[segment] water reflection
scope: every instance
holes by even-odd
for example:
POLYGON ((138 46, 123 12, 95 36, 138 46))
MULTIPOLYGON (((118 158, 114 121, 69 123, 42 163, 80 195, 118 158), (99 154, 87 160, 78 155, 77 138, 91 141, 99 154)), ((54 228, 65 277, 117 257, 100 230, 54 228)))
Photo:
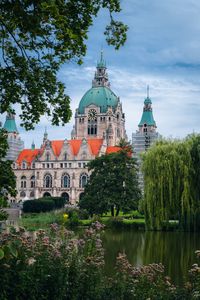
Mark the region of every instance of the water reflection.
POLYGON ((161 262, 165 267, 166 274, 170 276, 176 284, 181 284, 188 276, 188 270, 193 263, 197 262, 195 254, 195 250, 200 249, 200 238, 199 234, 195 233, 171 232, 142 232, 127 230, 106 230, 103 235, 103 241, 106 251, 105 255, 106 263, 106 270, 108 273, 112 272, 117 256, 119 252, 126 253, 129 260, 133 265, 138 266, 155 262, 157 263, 161 262))

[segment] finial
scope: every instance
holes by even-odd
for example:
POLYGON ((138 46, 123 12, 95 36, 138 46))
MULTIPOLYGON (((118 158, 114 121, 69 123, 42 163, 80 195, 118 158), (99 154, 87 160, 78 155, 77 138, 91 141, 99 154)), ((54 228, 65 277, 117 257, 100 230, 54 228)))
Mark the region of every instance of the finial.
POLYGON ((100 61, 103 62, 103 49, 101 47, 101 57, 100 61))
POLYGON ((149 98, 149 85, 147 85, 147 98, 149 98))
POLYGON ((45 129, 43 141, 46 141, 48 137, 47 129, 45 125, 45 129))

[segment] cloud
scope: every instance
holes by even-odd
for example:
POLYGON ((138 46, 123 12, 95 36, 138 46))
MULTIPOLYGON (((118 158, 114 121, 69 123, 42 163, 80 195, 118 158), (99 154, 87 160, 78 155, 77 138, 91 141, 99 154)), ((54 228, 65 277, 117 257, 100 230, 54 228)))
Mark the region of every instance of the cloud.
MULTIPOLYGON (((199 132, 199 118, 200 108, 199 104, 200 92, 200 79, 199 75, 200 61, 200 20, 199 16, 200 8, 200 1, 192 0, 170 0, 166 1, 156 0, 133 0, 129 1, 122 1, 122 11, 117 18, 125 22, 129 27, 127 44, 118 51, 106 45, 103 33, 105 26, 109 21, 108 13, 102 10, 98 18, 94 20, 94 25, 89 32, 89 38, 87 42, 87 55, 82 66, 77 66, 74 62, 63 65, 58 77, 66 84, 66 91, 71 97, 71 107, 74 113, 83 95, 91 86, 96 64, 100 54, 101 47, 103 46, 105 58, 108 66, 108 71, 112 89, 121 99, 126 116, 126 126, 129 137, 136 130, 142 114, 143 102, 146 95, 146 85, 150 84, 150 95, 152 99, 154 116, 160 133, 165 136, 183 137, 194 130, 199 132)), ((29 147, 33 139, 39 146, 46 125, 51 139, 69 138, 74 121, 74 115, 69 124, 64 127, 52 127, 46 118, 42 118, 35 131, 28 132, 22 131, 22 136, 29 147)))

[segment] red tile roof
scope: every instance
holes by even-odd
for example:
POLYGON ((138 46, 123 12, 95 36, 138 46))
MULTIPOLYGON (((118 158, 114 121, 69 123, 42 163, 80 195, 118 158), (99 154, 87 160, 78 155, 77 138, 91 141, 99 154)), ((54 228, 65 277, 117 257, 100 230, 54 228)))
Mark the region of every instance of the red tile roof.
MULTIPOLYGON (((38 154, 42 154, 43 150, 43 148, 39 149, 33 149, 35 150, 29 149, 25 149, 21 151, 17 159, 17 163, 21 164, 22 161, 26 161, 29 164, 35 159, 38 154)), ((103 140, 104 139, 88 139, 87 141, 92 155, 93 155, 97 156, 99 153, 103 140)), ((64 140, 53 140, 55 141, 51 141, 52 151, 53 149, 54 154, 58 157, 60 154, 63 146, 64 140)), ((72 153, 76 156, 78 153, 80 149, 82 142, 82 140, 70 140, 68 141, 71 147, 72 151, 72 153)))
POLYGON ((51 143, 52 149, 55 155, 58 156, 59 156, 64 142, 64 140, 54 140, 56 141, 51 141, 51 143))
POLYGON ((41 149, 33 149, 35 150, 29 149, 25 149, 21 151, 17 159, 17 163, 21 164, 24 161, 28 163, 30 165, 33 160, 35 159, 38 154, 40 154, 41 149))

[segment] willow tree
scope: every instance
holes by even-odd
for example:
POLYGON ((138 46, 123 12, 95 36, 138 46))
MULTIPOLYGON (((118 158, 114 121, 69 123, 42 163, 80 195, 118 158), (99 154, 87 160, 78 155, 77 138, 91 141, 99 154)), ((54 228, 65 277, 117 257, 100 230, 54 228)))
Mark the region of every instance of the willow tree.
POLYGON ((143 169, 145 186, 144 191, 144 205, 147 228, 158 230, 162 228, 164 221, 168 226, 170 218, 175 218, 179 220, 180 226, 185 229, 189 228, 192 221, 193 213, 193 205, 194 203, 191 191, 190 175, 192 171, 192 163, 189 143, 186 141, 159 141, 148 150, 143 156, 143 169))
POLYGON ((190 175, 190 179, 191 193, 193 201, 193 221, 191 224, 191 229, 198 230, 200 230, 200 135, 194 134, 187 136, 186 140, 188 143, 190 148, 190 152, 192 164, 192 170, 190 175))

